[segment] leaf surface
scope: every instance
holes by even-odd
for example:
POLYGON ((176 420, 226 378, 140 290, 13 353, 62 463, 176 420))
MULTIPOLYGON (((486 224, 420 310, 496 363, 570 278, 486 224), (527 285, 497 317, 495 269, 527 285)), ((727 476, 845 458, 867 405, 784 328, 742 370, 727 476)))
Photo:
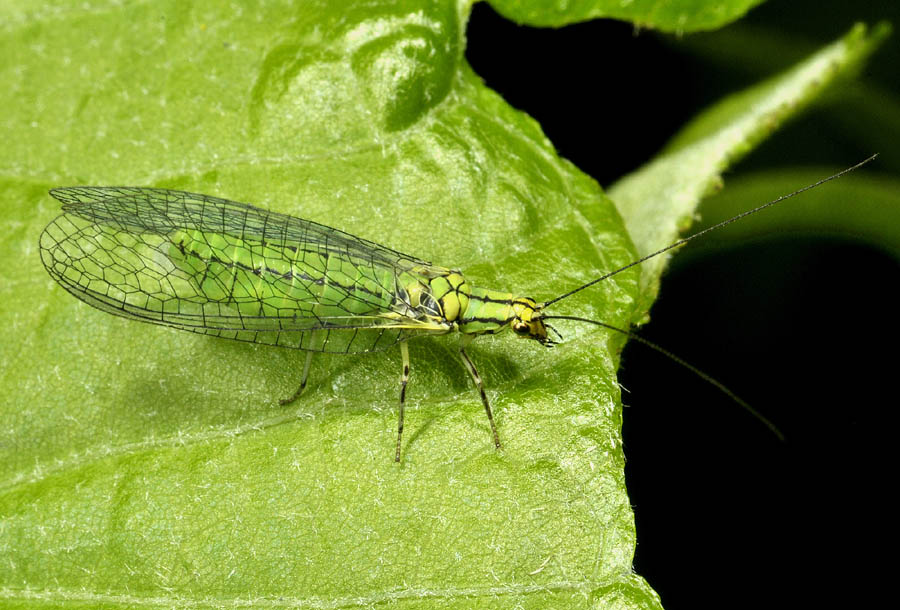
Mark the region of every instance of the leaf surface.
MULTIPOLYGON (((0 594, 4 605, 26 608, 56 605, 175 607, 351 607, 393 603, 407 607, 660 607, 657 595, 631 568, 635 533, 624 483, 620 399, 615 373, 622 337, 567 328, 567 342, 553 351, 506 336, 479 340, 470 351, 487 385, 505 449, 495 452, 477 395, 456 357, 455 337, 415 340, 402 465, 392 463, 400 369, 399 353, 315 358, 307 392, 287 409, 276 406, 298 383, 305 355, 140 325, 89 309, 52 282, 39 263, 39 232, 59 211, 46 189, 71 184, 123 184, 180 188, 248 202, 314 220, 464 272, 471 283, 545 299, 634 259, 648 232, 672 235, 672 213, 648 222, 665 228, 633 229, 637 214, 619 212, 594 181, 557 155, 537 124, 484 86, 463 60, 467 3, 413 2, 269 4, 244 13, 214 2, 113 5, 55 2, 35 12, 29 3, 6 4, 1 13, 6 144, 0 150, 2 214, 3 281, 0 290, 3 413, 0 446, 0 594)), ((640 272, 634 268, 568 304, 568 311, 625 327, 642 315, 640 272)), ((684 176, 698 196, 677 214, 688 215, 714 178, 711 170, 684 176)), ((837 55, 860 56, 871 40, 859 32, 837 55)), ((646 191, 661 187, 658 174, 636 176, 646 191)), ((851 62, 834 60, 820 65, 825 76, 851 62)), ((717 172, 737 153, 728 150, 710 165, 717 172)), ((753 143, 738 137, 732 145, 742 150, 753 143)), ((799 87, 795 102, 813 95, 799 87)))

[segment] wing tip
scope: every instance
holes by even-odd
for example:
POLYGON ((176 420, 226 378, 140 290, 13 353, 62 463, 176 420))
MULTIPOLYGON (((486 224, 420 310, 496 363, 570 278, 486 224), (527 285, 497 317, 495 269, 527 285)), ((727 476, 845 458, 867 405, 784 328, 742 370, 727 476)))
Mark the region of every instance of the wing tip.
POLYGON ((54 187, 49 190, 49 194, 63 204, 74 203, 82 201, 79 197, 80 193, 86 187, 54 187))
POLYGON ((129 190, 130 187, 110 187, 88 186, 67 186, 63 187, 54 187, 49 190, 49 194, 66 206, 93 203, 121 195, 125 191, 129 190))

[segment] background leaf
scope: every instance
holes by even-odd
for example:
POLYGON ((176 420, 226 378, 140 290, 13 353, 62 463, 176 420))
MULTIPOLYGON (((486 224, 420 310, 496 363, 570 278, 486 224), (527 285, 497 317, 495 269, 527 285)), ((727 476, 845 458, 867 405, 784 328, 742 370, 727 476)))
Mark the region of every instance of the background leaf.
MULTIPOLYGON (((551 353, 505 337, 479 341, 472 351, 489 386, 506 449, 497 455, 451 339, 415 341, 403 466, 391 463, 399 360, 396 354, 316 359, 307 394, 287 411, 274 404, 295 385, 304 354, 218 341, 130 323, 88 309, 57 288, 38 264, 36 236, 58 211, 46 188, 71 183, 136 184, 186 188, 255 203, 310 218, 464 271, 473 283, 549 297, 636 256, 616 210, 592 180, 559 158, 537 124, 484 87, 463 59, 466 10, 450 3, 405 3, 255 7, 243 14, 212 3, 135 5, 127 7, 50 5, 40 12, 5 6, 6 143, 2 152, 4 213, 3 260, 23 263, 4 266, 2 486, 0 490, 0 571, 4 599, 24 607, 70 601, 87 605, 300 606, 372 605, 385 602, 424 607, 485 605, 659 607, 655 593, 630 569, 634 546, 633 516, 625 493, 615 366, 622 338, 578 329, 566 332, 570 342, 551 353)), ((571 306, 576 312, 623 326, 637 318, 638 272, 622 274, 571 306)))
POLYGON ((491 0, 490 4, 500 13, 518 23, 539 26, 552 26, 557 27, 585 20, 606 17, 634 22, 635 26, 680 33, 711 29, 722 26, 742 16, 752 7, 760 4, 765 0, 731 0, 712 2, 700 0, 636 0, 625 2, 618 0, 579 0, 561 3, 550 0, 539 0, 528 2, 517 0, 491 0))
MULTIPOLYGON (((721 172, 739 160, 775 128, 807 104, 835 79, 855 69, 890 31, 885 25, 868 37, 864 26, 858 25, 844 38, 806 59, 784 74, 722 100, 687 125, 652 163, 617 182, 610 188, 610 195, 616 201, 640 255, 645 256, 676 241, 680 233, 685 231, 700 200, 706 195, 721 186, 721 172)), ((663 255, 642 264, 642 289, 647 309, 658 291, 659 278, 669 256, 663 255)))

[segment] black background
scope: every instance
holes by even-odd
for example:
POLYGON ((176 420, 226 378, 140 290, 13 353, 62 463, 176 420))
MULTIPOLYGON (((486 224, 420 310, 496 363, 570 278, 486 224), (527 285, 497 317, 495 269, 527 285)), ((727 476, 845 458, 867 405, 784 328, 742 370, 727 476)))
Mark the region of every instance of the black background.
MULTIPOLYGON (((712 257, 678 255, 663 280, 661 295, 642 334, 716 377, 770 417, 788 437, 785 444, 701 379, 632 341, 624 352, 620 382, 627 388, 624 436, 629 494, 635 510, 638 539, 634 567, 660 595, 665 608, 740 607, 780 608, 821 604, 856 607, 891 599, 893 576, 881 553, 893 553, 892 533, 896 394, 892 382, 897 370, 897 260, 851 240, 810 238, 773 239, 718 252, 712 257), (685 395, 695 400, 686 413, 683 406, 685 395)), ((512 105, 537 119, 560 153, 606 186, 650 159, 687 119, 718 98, 775 72, 767 62, 757 75, 703 61, 682 46, 689 39, 636 31, 628 24, 601 20, 555 30, 519 27, 478 3, 469 24, 467 58, 477 73, 512 105)), ((734 171, 814 165, 848 166, 878 151, 815 108, 774 136, 734 171)), ((885 3, 779 2, 760 6, 736 26, 758 28, 810 41, 810 51, 843 35, 855 21, 899 20, 898 9, 885 3)), ((893 38, 873 58, 863 77, 898 96, 898 46, 893 38)), ((865 171, 890 174, 897 159, 880 159, 865 171)), ((859 118, 877 125, 877 115, 859 118)))

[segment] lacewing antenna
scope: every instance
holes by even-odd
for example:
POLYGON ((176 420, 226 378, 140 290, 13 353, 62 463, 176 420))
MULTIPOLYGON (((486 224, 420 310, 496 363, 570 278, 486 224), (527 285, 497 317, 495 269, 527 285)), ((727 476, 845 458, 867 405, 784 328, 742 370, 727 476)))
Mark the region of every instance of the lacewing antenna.
MULTIPOLYGON (((562 295, 542 304, 541 309, 544 310, 551 305, 621 272, 666 252, 681 246, 694 239, 763 210, 778 203, 848 174, 875 159, 877 153, 853 166, 756 207, 725 220, 678 241, 586 283, 562 295)), ((540 320, 567 320, 587 323, 602 327, 622 334, 650 348, 689 370, 721 391, 768 428, 779 440, 784 441, 784 435, 772 422, 718 380, 664 348, 630 331, 603 322, 581 317, 566 315, 541 315, 540 320)))
POLYGON ((879 155, 875 154, 868 158, 846 169, 763 204, 755 208, 748 210, 700 231, 636 260, 616 270, 609 272, 543 304, 542 309, 571 296, 608 278, 666 252, 681 246, 692 240, 737 221, 745 217, 756 213, 776 204, 841 177, 859 168, 875 159, 879 155))
POLYGON ((646 339, 635 333, 601 322, 581 317, 560 315, 562 316, 546 316, 541 319, 559 319, 583 322, 592 324, 618 332, 656 351, 689 370, 705 381, 714 386, 751 414, 755 418, 763 424, 781 441, 785 440, 783 433, 768 419, 748 403, 742 399, 726 386, 710 375, 664 348, 646 339))

